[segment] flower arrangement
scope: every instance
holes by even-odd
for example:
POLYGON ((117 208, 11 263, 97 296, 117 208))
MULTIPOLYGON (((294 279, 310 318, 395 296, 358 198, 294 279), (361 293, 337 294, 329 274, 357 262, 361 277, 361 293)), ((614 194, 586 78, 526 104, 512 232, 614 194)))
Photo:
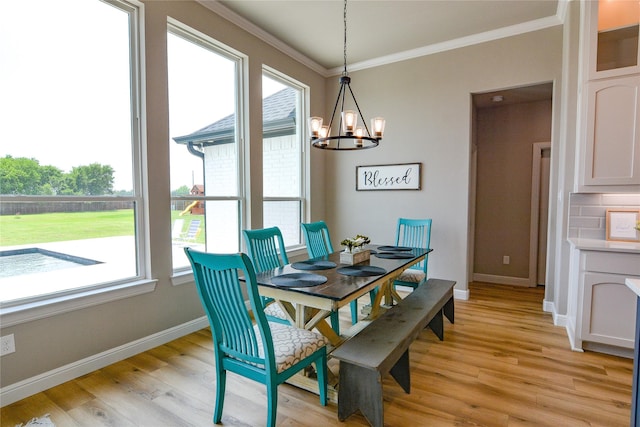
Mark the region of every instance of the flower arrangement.
POLYGON ((363 235, 357 234, 354 238, 350 238, 344 239, 341 243, 341 245, 346 247, 344 252, 351 253, 356 252, 360 250, 364 245, 370 243, 369 237, 363 235))

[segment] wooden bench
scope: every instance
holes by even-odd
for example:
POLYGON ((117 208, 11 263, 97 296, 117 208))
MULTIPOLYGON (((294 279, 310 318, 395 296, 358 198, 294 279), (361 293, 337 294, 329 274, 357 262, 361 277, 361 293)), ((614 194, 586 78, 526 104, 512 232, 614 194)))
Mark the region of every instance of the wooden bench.
POLYGON ((423 329, 429 326, 442 341, 444 337, 443 324, 443 313, 453 324, 454 318, 453 280, 428 279, 394 307, 373 321, 364 329, 332 352, 331 356, 340 360, 338 398, 338 418, 343 421, 359 409, 373 427, 383 426, 383 409, 382 378, 389 372, 406 392, 410 393, 409 347, 423 329))

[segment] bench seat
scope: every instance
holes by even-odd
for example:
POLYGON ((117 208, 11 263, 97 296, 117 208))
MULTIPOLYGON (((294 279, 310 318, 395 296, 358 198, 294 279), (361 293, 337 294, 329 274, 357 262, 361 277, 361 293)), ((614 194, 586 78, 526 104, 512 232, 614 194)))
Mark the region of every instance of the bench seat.
POLYGON ((332 352, 331 356, 340 360, 338 399, 338 418, 343 421, 359 409, 372 426, 383 426, 383 411, 382 378, 389 372, 406 392, 410 392, 409 346, 428 325, 443 341, 443 313, 453 324, 454 316, 453 281, 437 279, 428 279, 394 307, 381 315, 360 332, 332 352))

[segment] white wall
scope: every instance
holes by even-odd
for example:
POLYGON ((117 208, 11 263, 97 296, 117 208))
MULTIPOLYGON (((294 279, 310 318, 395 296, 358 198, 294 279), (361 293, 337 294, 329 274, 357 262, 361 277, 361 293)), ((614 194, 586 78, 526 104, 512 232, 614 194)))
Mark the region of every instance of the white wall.
MULTIPOLYGON (((435 249, 429 259, 429 276, 454 280, 458 291, 467 291, 468 212, 471 126, 471 94, 549 81, 560 82, 562 59, 562 26, 548 29, 361 71, 351 73, 351 84, 365 118, 380 115, 387 119, 385 136, 378 148, 356 152, 327 152, 327 159, 327 219, 335 242, 358 233, 368 235, 373 242, 388 243, 394 239, 397 217, 433 218, 431 246, 435 249), (421 162, 423 169, 422 191, 395 191, 355 192, 355 166, 375 164, 421 162)), ((559 99, 553 105, 554 123, 557 123, 559 99)), ((335 87, 327 90, 327 100, 335 96, 335 87)), ((554 125, 552 142, 557 144, 558 132, 554 125)))

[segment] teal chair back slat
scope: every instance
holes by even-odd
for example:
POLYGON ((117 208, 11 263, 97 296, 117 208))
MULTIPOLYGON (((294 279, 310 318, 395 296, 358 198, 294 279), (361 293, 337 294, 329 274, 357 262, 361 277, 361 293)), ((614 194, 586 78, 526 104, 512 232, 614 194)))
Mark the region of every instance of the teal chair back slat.
MULTIPOLYGON (((404 246, 422 248, 426 249, 430 248, 430 243, 432 219, 415 219, 399 218, 397 225, 396 236, 396 245, 400 246, 404 246)), ((412 266, 411 269, 416 269, 421 270, 427 275, 428 258, 428 254, 423 261, 412 266)))
POLYGON ((256 272, 261 272, 283 266, 289 263, 280 229, 276 227, 255 230, 243 230, 248 254, 253 263, 256 272))
POLYGON ((308 254, 310 258, 315 258, 325 256, 333 252, 334 252, 330 238, 328 227, 324 221, 319 221, 311 223, 302 223, 301 225, 304 237, 307 247, 308 254))

